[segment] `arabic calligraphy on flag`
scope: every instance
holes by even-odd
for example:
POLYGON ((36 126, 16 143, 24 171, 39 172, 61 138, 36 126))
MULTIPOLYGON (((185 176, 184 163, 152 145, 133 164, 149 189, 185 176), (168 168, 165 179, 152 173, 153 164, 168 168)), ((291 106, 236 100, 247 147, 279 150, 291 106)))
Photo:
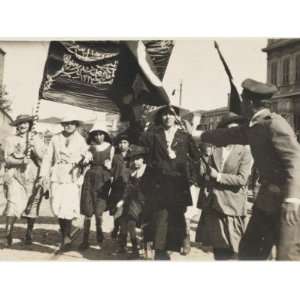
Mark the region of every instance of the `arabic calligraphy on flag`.
POLYGON ((139 98, 139 93, 144 92, 148 93, 148 97, 143 100, 139 99, 140 102, 144 102, 148 104, 161 105, 168 103, 168 98, 164 92, 161 81, 163 77, 172 51, 173 45, 173 41, 146 41, 141 45, 141 41, 82 41, 78 42, 72 41, 54 41, 50 43, 49 50, 40 91, 40 98, 46 100, 58 102, 77 106, 88 109, 101 111, 116 112, 120 112, 135 100, 139 98), (153 100, 150 99, 152 94, 153 100))

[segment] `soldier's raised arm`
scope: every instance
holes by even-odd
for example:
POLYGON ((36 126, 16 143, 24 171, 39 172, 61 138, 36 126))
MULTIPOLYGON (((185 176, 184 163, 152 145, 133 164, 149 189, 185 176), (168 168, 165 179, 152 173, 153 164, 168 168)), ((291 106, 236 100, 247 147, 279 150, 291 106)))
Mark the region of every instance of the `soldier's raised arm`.
POLYGON ((220 128, 203 132, 200 137, 201 142, 212 144, 218 147, 221 147, 233 144, 247 145, 249 142, 248 143, 247 132, 247 128, 246 124, 241 126, 230 128, 220 128))

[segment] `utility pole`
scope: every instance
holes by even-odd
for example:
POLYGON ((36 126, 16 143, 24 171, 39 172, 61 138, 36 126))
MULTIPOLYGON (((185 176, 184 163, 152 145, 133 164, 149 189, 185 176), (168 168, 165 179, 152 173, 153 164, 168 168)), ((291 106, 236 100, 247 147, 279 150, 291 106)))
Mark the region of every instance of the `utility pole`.
POLYGON ((183 82, 181 79, 180 84, 180 88, 179 92, 180 90, 179 97, 179 107, 183 106, 182 105, 182 92, 183 86, 183 82))

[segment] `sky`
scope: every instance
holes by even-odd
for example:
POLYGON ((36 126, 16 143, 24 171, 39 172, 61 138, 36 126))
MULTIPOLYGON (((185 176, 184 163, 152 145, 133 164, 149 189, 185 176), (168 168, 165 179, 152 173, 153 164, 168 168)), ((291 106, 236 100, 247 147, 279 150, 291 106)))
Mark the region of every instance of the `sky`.
MULTIPOLYGON (((201 109, 206 110, 221 107, 227 105, 227 95, 229 91, 229 84, 228 79, 213 43, 214 39, 205 38, 201 39, 184 39, 176 40, 174 49, 169 62, 163 82, 173 104, 179 104, 179 83, 183 82, 182 106, 191 110, 201 109), (178 89, 175 95, 170 95, 174 89, 178 89)), ((0 41, 0 47, 6 52, 4 68, 4 82, 9 96, 13 104, 13 117, 21 113, 32 113, 38 98, 38 92, 41 81, 49 43, 45 42, 8 42, 0 41)), ((241 90, 240 85, 245 78, 253 78, 260 81, 266 81, 266 54, 260 50, 265 47, 267 42, 266 38, 215 38, 230 68, 238 90, 241 90)), ((75 112, 80 112, 84 119, 94 118, 97 113, 48 101, 42 101, 40 108, 40 119, 52 116, 62 117, 67 109, 75 112)))

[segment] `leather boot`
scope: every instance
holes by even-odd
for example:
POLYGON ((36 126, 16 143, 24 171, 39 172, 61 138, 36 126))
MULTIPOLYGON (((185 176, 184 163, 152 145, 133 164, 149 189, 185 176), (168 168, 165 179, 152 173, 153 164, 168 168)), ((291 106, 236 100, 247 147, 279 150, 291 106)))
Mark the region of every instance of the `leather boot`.
POLYGON ((7 247, 11 247, 13 239, 13 232, 14 224, 16 221, 16 217, 7 216, 9 217, 7 217, 6 226, 6 238, 7 242, 6 245, 7 247))
POLYGON ((102 228, 102 217, 96 217, 96 233, 97 241, 100 247, 101 247, 102 243, 104 239, 102 228))
POLYGON ((118 242, 119 246, 117 252, 118 254, 122 254, 126 253, 127 237, 127 233, 126 235, 124 234, 120 234, 119 237, 118 242))
POLYGON ((114 223, 114 227, 111 233, 111 238, 115 240, 118 238, 119 230, 120 225, 119 224, 118 220, 115 220, 114 223))
POLYGON ((73 220, 69 220, 65 219, 64 221, 65 225, 64 224, 65 228, 64 245, 64 250, 67 251, 70 249, 72 241, 71 237, 72 221, 73 220))
POLYGON ((59 218, 58 221, 60 227, 61 239, 61 248, 63 245, 64 241, 64 237, 65 233, 64 233, 65 231, 64 220, 59 218))
POLYGON ((84 250, 88 249, 90 245, 89 244, 89 238, 90 230, 91 220, 89 218, 85 218, 83 228, 83 238, 82 242, 79 246, 79 247, 80 250, 84 250))
POLYGON ((137 239, 131 239, 132 247, 132 254, 133 258, 138 258, 139 256, 139 252, 138 243, 137 239))
POLYGON ((34 226, 35 220, 34 218, 27 218, 27 229, 25 237, 25 245, 31 245, 32 243, 32 234, 34 226))
POLYGON ((190 235, 187 235, 183 241, 183 245, 182 247, 181 254, 186 256, 187 255, 190 253, 191 249, 190 239, 190 235))
POLYGON ((61 231, 62 236, 62 240, 58 253, 62 252, 69 251, 71 244, 71 240, 70 236, 71 230, 71 220, 61 219, 59 219, 59 223, 61 231))
POLYGON ((190 220, 187 220, 186 218, 186 236, 183 241, 183 244, 181 250, 181 254, 183 255, 187 255, 189 254, 191 250, 190 235, 190 220))
POLYGON ((162 250, 155 250, 155 253, 154 260, 170 260, 170 257, 168 253, 166 252, 168 251, 162 250))

